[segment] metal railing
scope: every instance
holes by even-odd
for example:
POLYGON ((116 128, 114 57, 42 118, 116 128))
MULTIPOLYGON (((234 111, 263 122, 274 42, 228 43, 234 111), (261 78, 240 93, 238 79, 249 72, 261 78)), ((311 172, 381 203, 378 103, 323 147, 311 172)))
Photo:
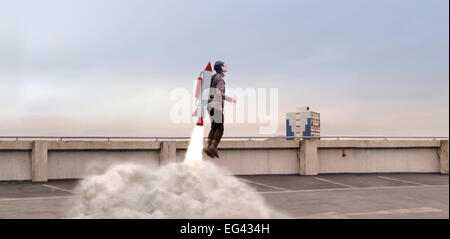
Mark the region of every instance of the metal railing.
MULTIPOLYGON (((293 136, 230 136, 226 137, 226 136, 221 139, 231 139, 254 140, 274 140, 278 139, 291 140, 316 139, 335 139, 339 140, 344 139, 378 139, 382 140, 395 139, 423 139, 434 140, 449 139, 449 137, 433 136, 299 136, 301 137, 293 136)), ((17 141, 21 140, 30 139, 57 139, 61 141, 66 140, 92 140, 96 139, 109 141, 122 139, 123 140, 152 140, 156 141, 167 140, 189 140, 191 137, 167 137, 163 136, 159 137, 132 137, 110 136, 112 137, 104 136, 0 136, 0 140, 3 139, 12 139, 17 141)), ((208 139, 205 136, 204 139, 208 139)))

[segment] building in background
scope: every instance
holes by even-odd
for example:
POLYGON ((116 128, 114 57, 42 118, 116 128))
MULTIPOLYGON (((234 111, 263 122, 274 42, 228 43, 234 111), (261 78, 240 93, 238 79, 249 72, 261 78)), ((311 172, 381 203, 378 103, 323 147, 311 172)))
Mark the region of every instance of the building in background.
MULTIPOLYGON (((320 113, 314 112, 310 110, 310 107, 306 106, 307 107, 297 108, 297 112, 286 112, 286 136, 293 136, 297 137, 310 136, 320 136, 320 113)), ((310 138, 305 138, 306 141, 310 138)))

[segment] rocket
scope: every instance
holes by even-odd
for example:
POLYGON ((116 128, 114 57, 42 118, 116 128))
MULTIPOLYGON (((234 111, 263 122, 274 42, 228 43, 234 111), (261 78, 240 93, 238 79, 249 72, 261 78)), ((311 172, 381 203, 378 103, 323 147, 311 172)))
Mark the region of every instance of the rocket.
POLYGON ((203 122, 204 112, 206 111, 206 107, 208 103, 209 95, 209 90, 211 82, 212 73, 212 69, 211 64, 209 61, 205 69, 200 73, 198 78, 197 79, 197 83, 195 95, 195 104, 197 108, 193 114, 194 117, 198 117, 198 121, 197 121, 196 125, 201 126, 203 126, 203 122))

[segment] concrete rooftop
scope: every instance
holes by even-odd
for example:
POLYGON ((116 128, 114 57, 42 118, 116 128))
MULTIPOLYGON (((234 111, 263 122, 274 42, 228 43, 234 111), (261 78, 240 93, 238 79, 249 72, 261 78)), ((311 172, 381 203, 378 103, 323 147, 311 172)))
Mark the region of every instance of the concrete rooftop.
MULTIPOLYGON (((444 218, 449 219, 449 175, 404 173, 400 174, 390 173, 388 174, 328 174, 316 176, 282 175, 239 176, 239 179, 253 187, 264 196, 268 203, 293 218, 444 218)), ((74 180, 59 180, 41 183, 21 182, 6 182, 0 183, 0 218, 64 218, 77 196, 72 192, 78 181, 74 180)))

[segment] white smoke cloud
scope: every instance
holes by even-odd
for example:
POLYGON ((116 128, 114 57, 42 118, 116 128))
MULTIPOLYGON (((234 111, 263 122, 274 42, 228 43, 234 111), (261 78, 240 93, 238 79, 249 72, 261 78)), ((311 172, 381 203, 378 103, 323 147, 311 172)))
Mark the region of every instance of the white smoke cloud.
POLYGON ((227 174, 210 162, 193 161, 193 162, 172 163, 154 171, 145 166, 133 164, 121 164, 112 166, 105 174, 93 176, 82 181, 76 190, 80 197, 78 202, 71 214, 78 218, 271 218, 283 216, 269 207, 261 196, 252 188, 232 176, 224 176, 227 174))
POLYGON ((185 161, 181 163, 171 163, 157 169, 151 168, 149 166, 130 163, 112 165, 106 172, 92 176, 82 181, 75 191, 80 196, 70 215, 76 218, 213 218, 275 218, 286 217, 267 205, 263 197, 252 188, 234 177, 211 162, 202 160, 201 156, 203 136, 203 127, 195 127, 188 150, 185 161))

